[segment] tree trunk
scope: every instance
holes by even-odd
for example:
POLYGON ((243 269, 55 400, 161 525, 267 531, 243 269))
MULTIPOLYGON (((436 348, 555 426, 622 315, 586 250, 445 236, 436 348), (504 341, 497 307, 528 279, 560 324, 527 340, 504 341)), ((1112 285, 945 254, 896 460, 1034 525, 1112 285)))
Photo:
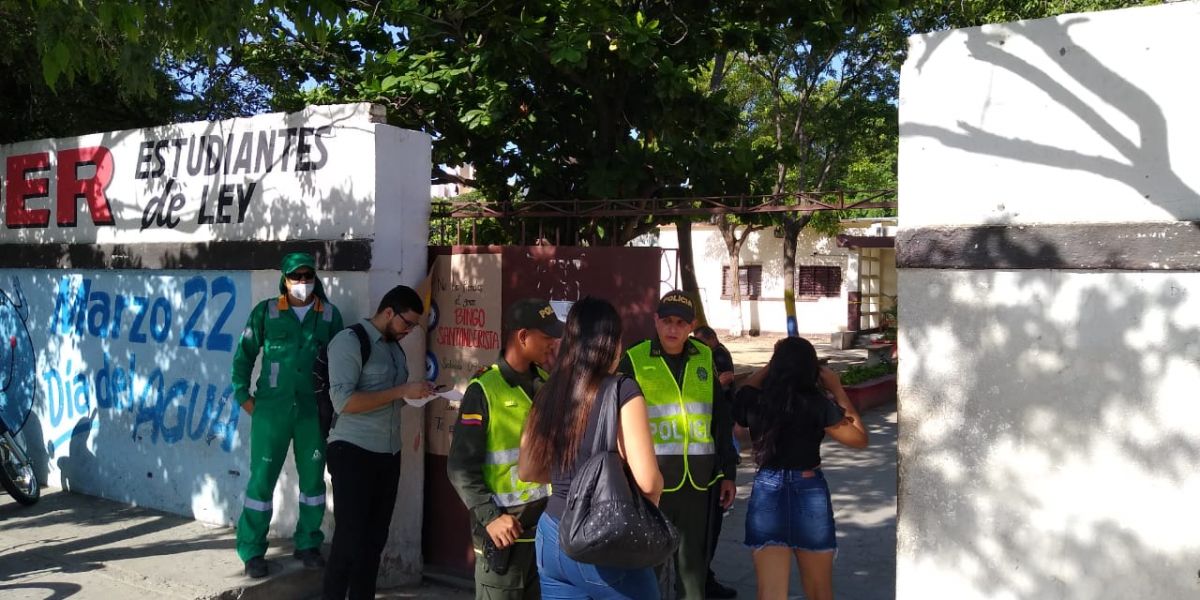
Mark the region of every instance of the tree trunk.
POLYGON ((693 299, 696 309, 696 327, 707 325, 707 321, 695 271, 695 266, 692 239, 692 222, 690 217, 682 216, 676 220, 679 253, 678 257, 682 290, 693 299))
MULTIPOLYGON (((730 324, 729 335, 735 337, 741 336, 745 333, 744 320, 741 305, 740 274, 740 250, 741 244, 736 238, 736 233, 731 236, 725 236, 726 245, 729 255, 729 268, 730 306, 734 317, 730 324)), ((736 225, 732 225, 731 229, 736 230, 736 225)))
POLYGON ((761 227, 746 224, 745 229, 739 238, 737 231, 738 224, 730 220, 729 215, 721 214, 717 221, 718 227, 722 234, 729 256, 729 269, 728 273, 730 290, 731 309, 734 317, 730 324, 729 335, 735 337, 743 335, 745 331, 744 321, 741 308, 740 273, 740 250, 745 240, 751 232, 761 227))
POLYGON ((789 213, 783 217, 784 246, 783 250, 784 266, 784 306, 787 317, 787 331, 789 336, 799 336, 796 312, 795 293, 796 257, 799 234, 811 219, 813 213, 803 213, 799 218, 789 213))
POLYGON ((786 317, 786 328, 788 337, 795 337, 799 335, 795 299, 795 288, 797 237, 790 235, 788 225, 791 218, 785 218, 784 233, 783 261, 784 277, 784 305, 786 317))

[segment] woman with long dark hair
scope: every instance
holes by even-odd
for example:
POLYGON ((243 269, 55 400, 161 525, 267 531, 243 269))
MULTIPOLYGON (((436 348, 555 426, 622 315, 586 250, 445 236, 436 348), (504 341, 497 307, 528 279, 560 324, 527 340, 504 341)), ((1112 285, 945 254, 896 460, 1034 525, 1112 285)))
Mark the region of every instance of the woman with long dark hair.
POLYGON ((833 599, 832 568, 836 549, 835 526, 828 485, 821 470, 820 445, 826 433, 839 442, 853 448, 866 448, 869 438, 857 411, 842 387, 837 373, 819 364, 815 348, 804 338, 790 337, 779 341, 767 366, 753 374, 736 395, 735 422, 750 429, 758 471, 755 478, 746 519, 745 544, 752 549, 760 600, 787 599, 792 556, 799 566, 805 597, 811 600, 833 599))
POLYGON ((619 411, 618 450, 626 462, 641 493, 657 505, 664 483, 654 454, 646 405, 635 379, 614 375, 621 353, 622 323, 617 311, 608 301, 589 297, 575 303, 568 316, 557 359, 549 377, 535 397, 522 435, 517 475, 524 481, 552 484, 552 496, 537 526, 536 551, 542 598, 576 598, 657 600, 659 593, 653 568, 627 569, 603 567, 574 561, 562 552, 558 538, 558 528, 576 469, 590 458, 596 433, 600 391, 607 380, 615 376, 619 411))

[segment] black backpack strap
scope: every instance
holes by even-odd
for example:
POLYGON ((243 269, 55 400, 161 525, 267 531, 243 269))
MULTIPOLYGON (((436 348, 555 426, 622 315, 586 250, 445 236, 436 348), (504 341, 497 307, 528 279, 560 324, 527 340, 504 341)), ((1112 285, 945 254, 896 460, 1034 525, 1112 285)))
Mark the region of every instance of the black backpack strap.
POLYGON ((371 355, 371 345, 370 338, 362 323, 361 322, 353 324, 349 327, 354 333, 359 342, 360 348, 360 355, 363 367, 371 355))

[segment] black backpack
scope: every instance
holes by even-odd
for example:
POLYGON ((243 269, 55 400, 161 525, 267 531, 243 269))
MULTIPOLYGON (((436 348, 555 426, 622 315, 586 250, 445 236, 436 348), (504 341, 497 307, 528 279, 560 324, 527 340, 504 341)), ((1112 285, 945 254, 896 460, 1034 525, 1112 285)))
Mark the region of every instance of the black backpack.
MULTIPOLYGON (((329 432, 335 423, 337 416, 332 405, 329 390, 329 379, 327 345, 323 345, 320 350, 313 366, 313 380, 322 438, 327 438, 329 432)), ((352 331, 359 342, 360 348, 361 362, 364 366, 371 354, 371 348, 370 339, 362 323, 355 323, 345 328, 352 331)))

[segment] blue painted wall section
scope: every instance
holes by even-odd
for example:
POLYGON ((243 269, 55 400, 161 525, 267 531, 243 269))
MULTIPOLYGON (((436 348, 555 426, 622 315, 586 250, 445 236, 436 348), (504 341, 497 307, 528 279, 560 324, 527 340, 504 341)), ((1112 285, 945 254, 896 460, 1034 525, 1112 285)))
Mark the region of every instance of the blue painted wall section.
POLYGON ((32 408, 36 392, 34 378, 36 360, 33 345, 26 324, 29 310, 18 279, 13 277, 7 289, 0 288, 0 419, 10 431, 19 431, 26 422, 32 408))
POLYGON ((86 436, 100 427, 124 428, 126 438, 137 444, 202 444, 230 454, 235 448, 240 411, 232 397, 229 369, 233 346, 250 309, 250 273, 16 271, 0 276, 0 366, 0 410, 6 423, 24 423, 32 407, 38 407, 50 459, 66 450, 76 436, 86 436))
MULTIPOLYGON (((123 293, 100 286, 93 277, 63 276, 58 285, 47 333, 65 339, 103 341, 128 341, 129 351, 115 355, 102 343, 102 363, 81 371, 69 358, 62 370, 48 366, 41 371, 50 427, 57 430, 61 424, 89 415, 93 407, 103 410, 133 413, 131 439, 172 444, 185 440, 216 444, 225 452, 232 451, 240 410, 233 404, 227 366, 240 322, 229 321, 238 303, 238 287, 229 275, 184 277, 160 277, 182 285, 163 286, 176 292, 123 293), (219 378, 176 376, 187 369, 143 360, 139 370, 138 355, 158 357, 163 346, 187 349, 220 355, 208 358, 218 370, 225 364, 219 378)), ((52 441, 53 448, 61 448, 68 438, 91 429, 81 424, 52 441)))

